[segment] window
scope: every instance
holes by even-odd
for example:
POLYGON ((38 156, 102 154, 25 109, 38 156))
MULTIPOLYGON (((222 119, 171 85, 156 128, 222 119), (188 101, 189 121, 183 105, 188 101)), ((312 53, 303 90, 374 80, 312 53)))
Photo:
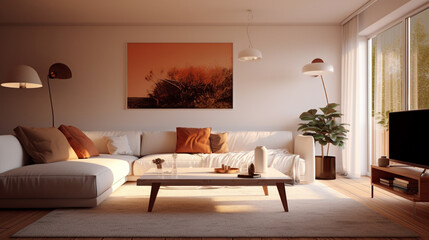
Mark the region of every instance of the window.
POLYGON ((409 18, 410 30, 410 55, 409 59, 410 65, 410 109, 429 109, 429 35, 429 9, 426 10, 414 16, 409 18))
POLYGON ((392 27, 378 34, 369 40, 371 79, 371 121, 370 125, 371 143, 371 163, 375 164, 377 159, 381 156, 388 156, 388 125, 389 121, 388 116, 389 112, 414 109, 429 109, 429 8, 415 15, 409 17, 392 27))
POLYGON ((372 47, 372 123, 372 142, 374 147, 372 151, 374 160, 381 156, 388 156, 388 112, 395 111, 403 110, 404 105, 403 90, 403 74, 404 70, 403 63, 403 52, 404 47, 403 40, 403 23, 400 23, 381 33, 371 39, 372 47))

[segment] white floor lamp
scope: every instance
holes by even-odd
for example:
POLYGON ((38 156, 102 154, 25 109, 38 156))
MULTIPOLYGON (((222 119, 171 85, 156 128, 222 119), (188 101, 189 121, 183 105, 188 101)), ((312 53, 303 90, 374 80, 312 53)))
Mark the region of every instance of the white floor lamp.
POLYGON ((17 65, 9 70, 7 77, 3 80, 2 80, 0 85, 3 87, 10 88, 18 88, 22 89, 31 88, 39 88, 43 86, 39 77, 39 76, 35 70, 31 67, 27 65, 17 65))
POLYGON ((322 76, 324 73, 333 72, 334 70, 333 66, 329 64, 324 62, 321 58, 316 58, 309 64, 304 65, 302 69, 302 73, 307 75, 311 75, 315 77, 320 76, 322 83, 323 88, 327 104, 328 105, 329 104, 328 97, 324 81, 323 76, 322 76))

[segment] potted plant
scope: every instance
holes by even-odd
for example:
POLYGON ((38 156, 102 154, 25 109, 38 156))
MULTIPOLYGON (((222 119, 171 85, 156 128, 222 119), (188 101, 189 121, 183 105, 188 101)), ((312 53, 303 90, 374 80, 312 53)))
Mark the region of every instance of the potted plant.
POLYGON ((304 135, 308 135, 313 137, 315 141, 321 145, 321 156, 316 156, 316 179, 335 179, 335 156, 329 156, 329 150, 330 144, 336 146, 343 147, 346 138, 346 134, 348 131, 344 126, 348 124, 341 123, 337 120, 343 115, 337 111, 336 108, 340 104, 330 103, 325 107, 319 109, 323 112, 319 115, 317 109, 311 109, 301 114, 299 118, 306 123, 301 123, 297 131, 301 131, 304 135), (324 149, 327 144, 327 148, 326 155, 324 149))
MULTIPOLYGON (((375 119, 377 120, 377 124, 379 124, 382 128, 381 136, 381 140, 383 143, 383 148, 378 150, 382 151, 381 152, 381 155, 388 156, 389 150, 389 113, 392 111, 388 110, 387 111, 381 112, 377 112, 375 115, 375 119)), ((378 137, 379 131, 379 130, 376 130, 376 133, 378 137)))

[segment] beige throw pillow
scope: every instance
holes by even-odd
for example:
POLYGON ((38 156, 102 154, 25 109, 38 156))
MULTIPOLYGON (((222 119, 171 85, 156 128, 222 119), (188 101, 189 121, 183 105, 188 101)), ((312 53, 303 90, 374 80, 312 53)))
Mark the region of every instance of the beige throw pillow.
POLYGON ((32 158, 35 163, 46 163, 69 160, 74 159, 78 159, 76 154, 68 142, 66 138, 58 129, 53 127, 49 128, 34 128, 18 126, 14 130, 17 137, 24 149, 27 153, 32 158))
POLYGON ((228 153, 229 151, 227 143, 227 133, 225 132, 226 133, 210 134, 210 144, 212 152, 213 153, 228 153))

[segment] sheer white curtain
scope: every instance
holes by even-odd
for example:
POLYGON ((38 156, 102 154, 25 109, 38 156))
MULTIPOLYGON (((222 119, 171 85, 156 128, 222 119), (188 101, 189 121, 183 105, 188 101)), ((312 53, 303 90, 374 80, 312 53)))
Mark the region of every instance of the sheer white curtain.
POLYGON ((366 123, 367 111, 367 87, 366 64, 366 41, 362 41, 358 35, 358 19, 355 17, 343 25, 342 30, 342 74, 341 81, 342 85, 341 98, 341 109, 343 114, 342 122, 349 124, 348 129, 349 129, 348 138, 342 151, 343 171, 344 175, 352 177, 359 177, 367 172, 367 127, 366 123))

